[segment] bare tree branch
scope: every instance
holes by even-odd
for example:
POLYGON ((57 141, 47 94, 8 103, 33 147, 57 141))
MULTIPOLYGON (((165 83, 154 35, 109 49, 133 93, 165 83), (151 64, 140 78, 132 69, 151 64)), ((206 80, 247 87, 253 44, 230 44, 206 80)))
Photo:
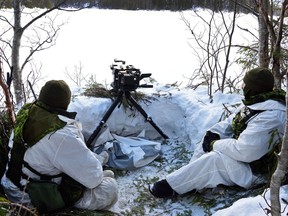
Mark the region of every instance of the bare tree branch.
POLYGON ((12 126, 14 126, 15 122, 15 118, 13 102, 11 99, 9 89, 5 81, 3 69, 2 64, 1 58, 0 60, 0 85, 4 93, 5 98, 5 102, 7 110, 8 110, 9 116, 12 126))

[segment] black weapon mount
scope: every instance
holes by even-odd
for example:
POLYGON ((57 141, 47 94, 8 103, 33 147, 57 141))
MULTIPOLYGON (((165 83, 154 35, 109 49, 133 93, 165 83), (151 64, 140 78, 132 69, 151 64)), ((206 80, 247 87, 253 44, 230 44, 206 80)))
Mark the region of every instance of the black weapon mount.
POLYGON ((109 67, 112 69, 114 76, 114 80, 112 84, 113 91, 117 93, 117 97, 109 108, 104 115, 102 119, 96 128, 86 142, 87 146, 90 147, 92 143, 98 135, 101 130, 116 107, 121 105, 123 98, 125 98, 129 105, 135 107, 143 116, 145 120, 150 123, 161 136, 165 139, 169 138, 156 124, 152 119, 136 101, 131 95, 130 91, 135 91, 139 87, 148 88, 152 88, 154 85, 140 85, 140 80, 146 77, 150 77, 152 74, 141 74, 140 70, 135 68, 131 65, 125 66, 125 61, 119 60, 114 60, 114 64, 109 67))

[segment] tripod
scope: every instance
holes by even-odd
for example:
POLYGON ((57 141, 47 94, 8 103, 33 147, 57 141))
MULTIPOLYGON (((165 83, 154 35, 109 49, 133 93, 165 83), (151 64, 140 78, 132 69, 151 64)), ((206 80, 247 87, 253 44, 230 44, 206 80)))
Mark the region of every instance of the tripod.
POLYGON ((142 107, 141 107, 131 95, 129 91, 126 91, 120 90, 115 100, 105 114, 97 127, 89 138, 86 143, 89 148, 90 146, 95 138, 96 138, 98 134, 101 130, 103 126, 106 122, 111 114, 118 104, 120 104, 121 101, 123 97, 124 96, 127 100, 131 104, 142 114, 146 121, 148 121, 164 139, 168 139, 169 138, 155 123, 152 119, 153 118, 149 117, 142 107))

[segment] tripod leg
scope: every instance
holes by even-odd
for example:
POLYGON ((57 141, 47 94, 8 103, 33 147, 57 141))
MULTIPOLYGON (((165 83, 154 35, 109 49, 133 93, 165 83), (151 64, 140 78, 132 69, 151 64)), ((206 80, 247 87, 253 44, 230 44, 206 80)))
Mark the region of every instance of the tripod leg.
POLYGON ((129 101, 130 101, 135 108, 144 116, 145 120, 149 122, 156 130, 164 139, 168 139, 169 138, 156 124, 152 119, 153 118, 149 117, 142 107, 141 107, 131 95, 130 92, 125 92, 125 95, 128 100, 129 101))
POLYGON ((109 108, 105 114, 97 127, 93 132, 91 136, 89 138, 86 143, 87 147, 90 148, 92 143, 97 136, 98 134, 101 130, 103 126, 106 122, 110 116, 113 111, 121 100, 122 98, 123 93, 121 90, 118 95, 114 102, 112 104, 109 108))

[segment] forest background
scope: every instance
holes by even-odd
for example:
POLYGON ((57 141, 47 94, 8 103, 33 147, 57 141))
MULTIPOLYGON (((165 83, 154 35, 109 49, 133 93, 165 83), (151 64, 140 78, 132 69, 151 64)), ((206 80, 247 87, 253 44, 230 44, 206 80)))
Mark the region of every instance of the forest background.
MULTIPOLYGON (((168 10, 175 11, 190 10, 194 8, 201 8, 210 9, 214 11, 233 11, 234 6, 236 1, 239 6, 237 8, 237 12, 242 12, 247 13, 251 12, 251 8, 255 7, 255 0, 228 1, 222 0, 182 0, 183 1, 177 0, 120 0, 122 1, 116 0, 69 0, 65 2, 65 7, 86 8, 95 7, 101 9, 112 9, 135 10, 168 10)), ((31 0, 27 1, 23 1, 24 7, 33 8, 35 7, 40 8, 51 8, 56 5, 62 1, 56 0, 31 0)), ((13 0, 6 0, 1 4, 6 8, 13 8, 13 0)))

